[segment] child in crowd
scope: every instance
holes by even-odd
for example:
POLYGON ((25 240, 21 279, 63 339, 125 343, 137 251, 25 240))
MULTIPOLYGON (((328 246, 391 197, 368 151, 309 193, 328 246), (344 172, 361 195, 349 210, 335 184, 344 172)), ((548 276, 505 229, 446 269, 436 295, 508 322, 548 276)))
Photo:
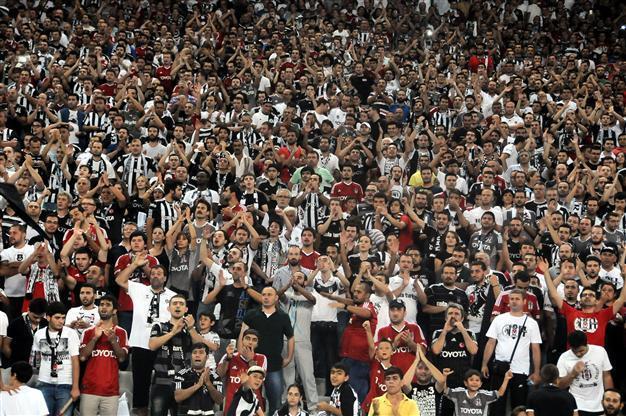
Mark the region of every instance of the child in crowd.
POLYGON ((373 399, 385 393, 386 389, 385 384, 385 370, 391 367, 391 359, 393 352, 393 345, 391 340, 387 339, 382 339, 375 345, 369 321, 365 321, 363 325, 365 329, 368 340, 370 357, 372 355, 372 360, 370 366, 370 388, 367 396, 361 406, 363 413, 367 413, 373 399))
MULTIPOLYGON (((229 344, 226 349, 226 353, 222 358, 217 368, 218 375, 224 379, 226 384, 225 393, 225 397, 224 414, 230 415, 229 411, 241 384, 247 379, 246 374, 249 369, 253 367, 259 367, 265 371, 267 368, 267 360, 266 356, 255 352, 259 341, 259 335, 257 331, 253 329, 248 329, 244 331, 241 346, 241 350, 236 353, 234 343, 229 344)), ((254 389, 262 409, 264 405, 261 391, 260 389, 254 389)))
POLYGON ((358 416, 360 412, 358 399, 356 393, 348 383, 349 377, 349 368, 344 364, 340 362, 333 365, 330 371, 330 381, 333 388, 330 398, 330 402, 321 402, 318 404, 319 416, 327 416, 336 415, 338 410, 342 416, 358 416))
POLYGON ((199 332, 202 336, 205 344, 209 348, 210 352, 206 364, 207 368, 215 370, 217 365, 215 358, 215 353, 220 347, 220 338, 218 334, 212 330, 216 322, 214 314, 207 312, 199 312, 199 332))
POLYGON ((266 371, 263 367, 257 366, 251 366, 246 372, 242 372, 239 376, 241 382, 239 387, 233 398, 232 402, 226 415, 229 416, 253 415, 264 416, 261 406, 261 402, 256 393, 262 387, 265 377, 266 371))
POLYGON ((464 383, 465 387, 452 388, 446 388, 444 395, 454 403, 456 415, 470 414, 480 416, 487 416, 489 403, 494 402, 505 393, 509 382, 513 375, 510 369, 505 375, 504 379, 499 389, 495 391, 482 390, 482 381, 480 372, 471 368, 464 375, 464 383))

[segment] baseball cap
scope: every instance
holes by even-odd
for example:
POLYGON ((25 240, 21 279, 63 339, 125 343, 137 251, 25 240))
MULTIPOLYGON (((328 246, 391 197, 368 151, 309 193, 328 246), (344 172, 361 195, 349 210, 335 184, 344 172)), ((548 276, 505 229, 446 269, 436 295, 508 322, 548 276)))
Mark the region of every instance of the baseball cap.
POLYGON ((405 302, 400 299, 393 299, 389 304, 389 309, 406 309, 406 307, 405 302))
POLYGON ((617 251, 613 246, 609 246, 607 245, 602 248, 600 252, 603 253, 610 253, 612 254, 617 255, 617 251))
POLYGON ((264 377, 266 373, 265 370, 260 366, 258 366, 254 365, 256 366, 252 366, 247 370, 247 374, 249 375, 253 373, 260 373, 264 375, 264 377))

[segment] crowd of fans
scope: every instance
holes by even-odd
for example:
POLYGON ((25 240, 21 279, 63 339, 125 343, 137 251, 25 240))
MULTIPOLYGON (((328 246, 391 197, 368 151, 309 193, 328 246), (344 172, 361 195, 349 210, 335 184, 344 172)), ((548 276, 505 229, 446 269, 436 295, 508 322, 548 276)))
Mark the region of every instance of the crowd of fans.
POLYGON ((626 3, 607 0, 342 0, 281 2, 236 0, 138 1, 91 0, 55 1, 7 0, 0 8, 0 203, 2 234, 0 241, 0 350, 5 379, 0 382, 0 415, 116 415, 120 410, 120 375, 129 370, 133 384, 128 399, 137 415, 338 415, 450 416, 475 415, 619 415, 626 383, 624 314, 626 263, 626 3))

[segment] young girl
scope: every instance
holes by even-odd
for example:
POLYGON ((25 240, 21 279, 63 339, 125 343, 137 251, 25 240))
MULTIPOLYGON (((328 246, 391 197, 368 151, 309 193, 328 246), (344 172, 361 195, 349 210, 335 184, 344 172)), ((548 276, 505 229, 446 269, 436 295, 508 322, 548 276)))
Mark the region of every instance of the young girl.
POLYGON ((457 415, 469 414, 481 416, 488 416, 488 407, 489 403, 496 401, 499 397, 503 396, 510 380, 514 376, 510 369, 505 375, 504 379, 499 389, 491 391, 481 389, 482 384, 481 375, 477 370, 471 369, 464 374, 464 383, 465 387, 453 388, 454 389, 446 388, 444 393, 446 397, 454 403, 455 409, 457 415))
POLYGON ((283 406, 274 413, 274 416, 308 416, 309 412, 306 410, 306 406, 303 404, 302 399, 304 394, 301 385, 293 384, 288 387, 287 392, 287 402, 283 404, 283 406))

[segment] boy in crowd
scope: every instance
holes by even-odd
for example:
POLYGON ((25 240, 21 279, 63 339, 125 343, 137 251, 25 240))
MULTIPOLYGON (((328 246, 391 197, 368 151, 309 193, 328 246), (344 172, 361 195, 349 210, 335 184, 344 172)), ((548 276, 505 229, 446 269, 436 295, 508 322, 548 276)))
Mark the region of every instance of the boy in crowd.
MULTIPOLYGON (((252 367, 259 367, 264 370, 267 368, 267 358, 262 354, 256 353, 255 351, 259 341, 259 336, 257 331, 253 329, 246 329, 243 334, 241 351, 235 352, 235 343, 230 343, 226 349, 226 353, 222 358, 217 368, 217 372, 220 377, 226 380, 226 389, 224 409, 224 414, 228 414, 232 403, 236 394, 239 390, 240 385, 243 384, 242 375, 245 375, 248 369, 252 367)), ((254 390, 262 409, 264 404, 261 391, 258 388, 254 390)))
POLYGON ((265 378, 266 370, 259 366, 254 365, 248 368, 247 372, 243 372, 239 375, 240 381, 240 385, 233 398, 232 402, 226 415, 229 416, 254 415, 262 416, 264 415, 259 398, 257 393, 263 384, 265 378))
POLYGON ((190 366, 185 368, 177 373, 175 377, 175 399, 178 404, 178 415, 202 415, 209 416, 214 414, 213 409, 217 403, 223 402, 222 387, 222 383, 218 375, 206 365, 210 355, 208 347, 202 343, 195 343, 192 347, 190 366))
POLYGON ((330 371, 330 379, 333 389, 330 398, 330 402, 320 402, 317 408, 321 411, 320 416, 325 415, 358 416, 360 410, 357 395, 353 388, 348 384, 349 376, 349 368, 344 364, 340 362, 333 365, 330 371))
POLYGON ((444 391, 445 396, 454 403, 456 415, 470 414, 481 416, 488 416, 488 404, 494 402, 500 397, 503 396, 507 388, 509 380, 514 376, 510 369, 504 376, 504 379, 499 389, 490 391, 481 389, 482 385, 481 373, 476 370, 470 368, 464 375, 464 383, 465 387, 460 387, 452 389, 448 388, 444 391))

